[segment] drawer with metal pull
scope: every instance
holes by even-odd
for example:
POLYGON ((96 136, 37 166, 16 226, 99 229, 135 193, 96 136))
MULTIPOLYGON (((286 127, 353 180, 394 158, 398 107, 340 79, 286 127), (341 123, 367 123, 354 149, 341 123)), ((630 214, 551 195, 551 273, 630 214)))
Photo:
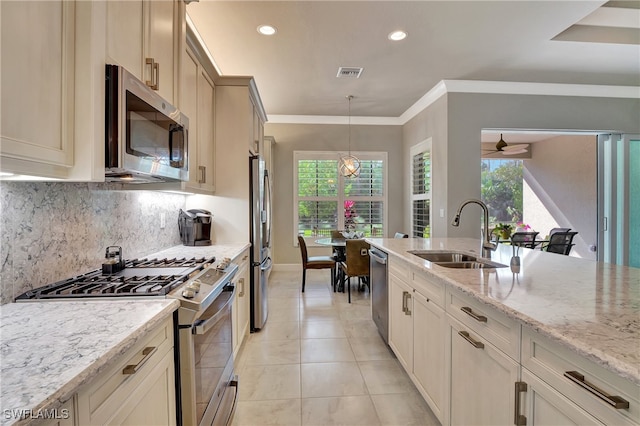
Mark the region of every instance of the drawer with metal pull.
POLYGON ((605 424, 618 425, 637 425, 640 418, 640 385, 631 382, 572 351, 568 348, 556 342, 527 327, 523 327, 522 334, 521 365, 605 424))
POLYGON ((112 411, 126 400, 129 394, 134 391, 138 385, 145 377, 151 369, 171 351, 174 345, 173 340, 173 319, 170 317, 124 353, 120 355, 116 354, 118 361, 103 372, 79 392, 80 398, 89 417, 102 417, 101 411, 112 411))
POLYGON ((520 324, 516 321, 499 312, 494 308, 463 294, 459 291, 451 288, 447 288, 446 295, 446 312, 461 322, 470 329, 481 335, 488 341, 517 361, 519 360, 520 342, 520 324))

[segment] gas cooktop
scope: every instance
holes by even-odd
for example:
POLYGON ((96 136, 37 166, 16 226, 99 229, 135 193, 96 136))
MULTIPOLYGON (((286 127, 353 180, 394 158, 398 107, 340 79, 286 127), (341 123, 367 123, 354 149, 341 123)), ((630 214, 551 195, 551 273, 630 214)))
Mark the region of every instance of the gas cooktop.
POLYGON ((106 274, 101 270, 97 270, 47 285, 24 293, 16 298, 16 302, 29 300, 44 299, 58 299, 102 297, 115 297, 164 296, 197 273, 215 262, 215 257, 207 258, 140 259, 128 260, 124 262, 125 268, 117 273, 106 274))

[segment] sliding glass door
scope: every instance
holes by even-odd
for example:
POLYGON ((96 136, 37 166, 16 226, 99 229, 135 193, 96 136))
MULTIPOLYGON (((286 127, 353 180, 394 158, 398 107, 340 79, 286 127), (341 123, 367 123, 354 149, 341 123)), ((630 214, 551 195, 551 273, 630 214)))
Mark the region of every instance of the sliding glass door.
POLYGON ((640 135, 603 134, 598 136, 598 198, 599 202, 598 211, 598 231, 599 237, 598 260, 611 263, 640 267, 640 135))

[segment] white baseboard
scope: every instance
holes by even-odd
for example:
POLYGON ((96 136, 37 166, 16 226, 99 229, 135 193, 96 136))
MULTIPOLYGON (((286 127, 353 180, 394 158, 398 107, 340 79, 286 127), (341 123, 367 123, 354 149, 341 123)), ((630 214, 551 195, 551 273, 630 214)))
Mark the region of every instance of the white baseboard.
POLYGON ((273 271, 288 272, 301 272, 302 270, 302 265, 300 264, 273 264, 272 269, 273 271))

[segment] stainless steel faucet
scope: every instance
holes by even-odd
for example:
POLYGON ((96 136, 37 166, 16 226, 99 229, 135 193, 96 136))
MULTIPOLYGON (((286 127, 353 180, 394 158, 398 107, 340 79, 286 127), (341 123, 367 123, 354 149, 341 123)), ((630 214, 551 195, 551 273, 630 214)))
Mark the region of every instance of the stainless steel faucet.
POLYGON ((477 204, 483 209, 484 215, 483 233, 482 256, 486 258, 491 258, 491 251, 495 251, 498 245, 491 241, 491 232, 489 232, 489 212, 486 204, 479 200, 475 199, 468 199, 460 205, 452 222, 452 226, 458 227, 460 222, 460 215, 464 207, 468 204, 472 203, 477 204))

